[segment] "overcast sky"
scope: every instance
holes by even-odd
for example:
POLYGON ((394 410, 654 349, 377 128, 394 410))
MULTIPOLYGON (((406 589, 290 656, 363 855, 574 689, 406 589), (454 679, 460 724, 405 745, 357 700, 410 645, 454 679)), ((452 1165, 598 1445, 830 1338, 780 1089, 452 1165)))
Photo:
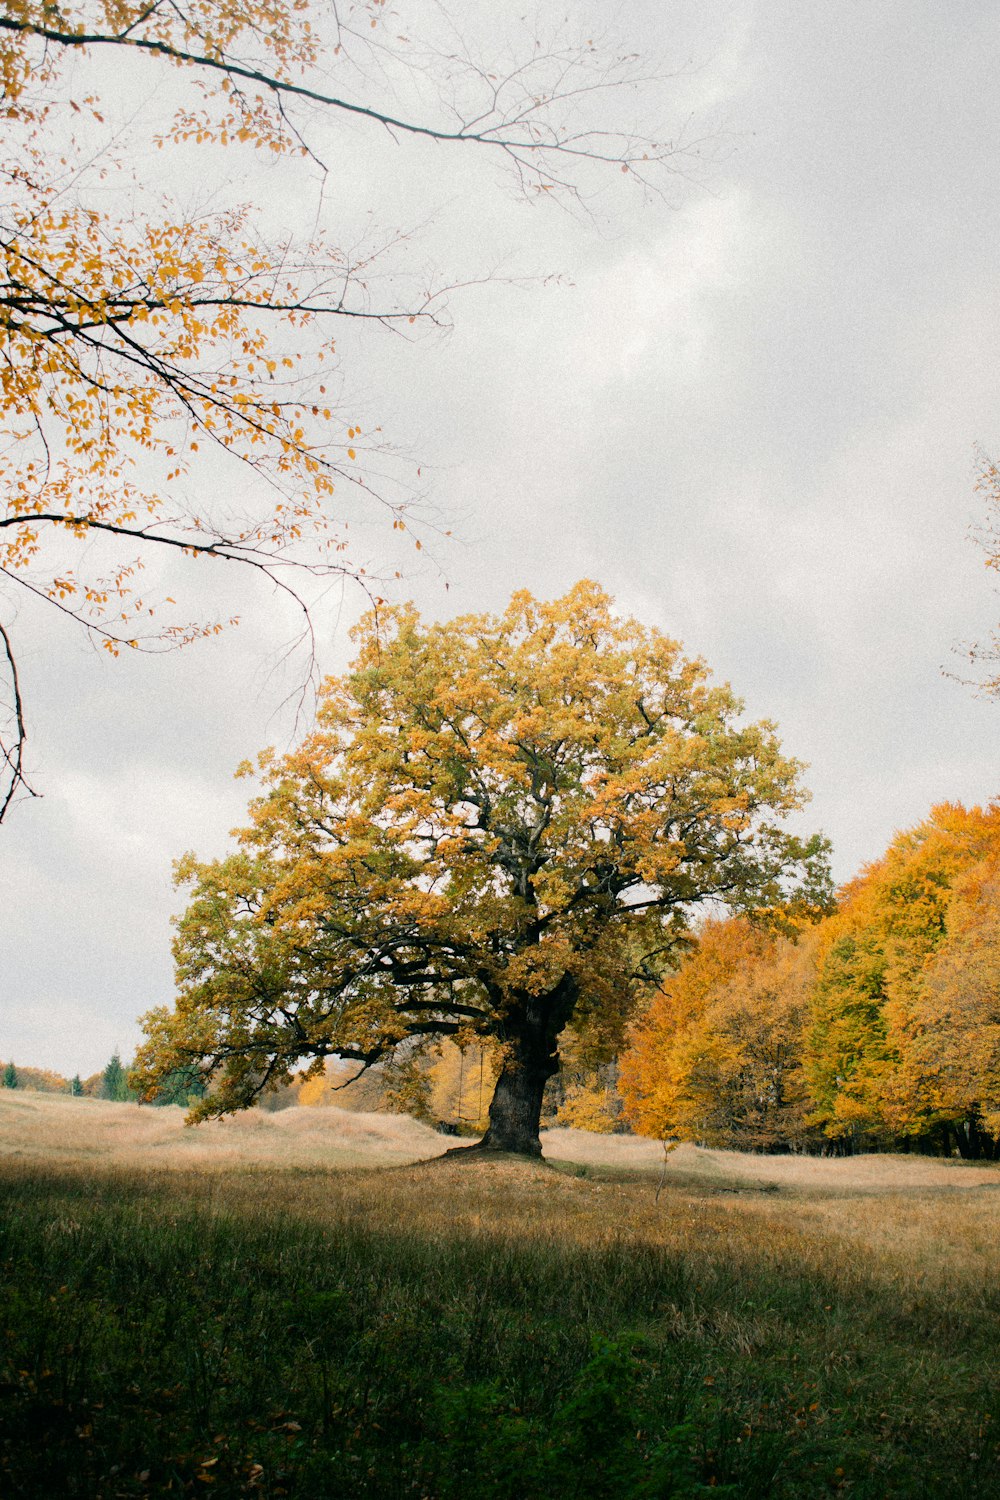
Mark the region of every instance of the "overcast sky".
MULTIPOLYGON (((994 78, 1000 23, 994 0, 949 7, 933 2, 625 3, 618 24, 629 44, 684 71, 659 89, 658 118, 671 129, 713 133, 712 161, 661 204, 614 191, 586 218, 520 202, 474 153, 391 142, 358 124, 326 143, 344 170, 333 172, 323 213, 348 217, 377 203, 385 222, 405 226, 432 217, 418 252, 458 280, 502 263, 510 275, 563 273, 561 284, 477 285, 451 298, 452 334, 408 344, 385 336, 342 351, 360 405, 419 458, 434 502, 458 535, 430 563, 407 553, 401 590, 431 616, 502 607, 515 587, 552 597, 584 575, 600 580, 628 613, 669 630, 745 697, 749 716, 776 719, 786 750, 807 762, 812 801, 802 821, 833 839, 837 879, 846 879, 940 800, 985 801, 998 794, 996 754, 1000 709, 944 675, 954 644, 989 634, 1000 606, 968 531, 982 512, 974 487, 974 445, 999 451, 997 246, 1000 242, 1000 125, 994 78)), ((137 1014, 171 999, 171 862, 187 849, 220 855, 246 804, 247 784, 231 780, 236 763, 269 742, 288 746, 291 723, 279 706, 293 679, 274 665, 291 624, 265 593, 202 573, 175 586, 197 602, 218 585, 245 619, 239 631, 171 658, 111 661, 39 613, 23 664, 38 801, 22 804, 0 833, 4 907, 0 1058, 86 1075, 138 1042, 137 1014)), ((350 659, 346 629, 364 601, 350 590, 320 611, 324 668, 335 671, 350 659)), ((245 184, 272 216, 293 221, 302 208, 295 179, 273 171, 245 184)), ((388 538, 375 526, 358 532, 358 552, 376 562, 390 556, 388 538)))

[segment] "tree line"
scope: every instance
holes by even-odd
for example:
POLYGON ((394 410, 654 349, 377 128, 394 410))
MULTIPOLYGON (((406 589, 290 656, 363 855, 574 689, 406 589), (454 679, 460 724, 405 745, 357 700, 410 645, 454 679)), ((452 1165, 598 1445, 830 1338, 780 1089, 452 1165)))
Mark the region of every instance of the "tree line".
MULTIPOLYGON (((569 1027, 559 1036, 560 1071, 549 1078, 541 1111, 544 1124, 636 1133, 737 1150, 844 1154, 868 1150, 920 1150, 977 1159, 1000 1160, 1000 799, 985 808, 943 803, 924 822, 896 836, 883 856, 863 869, 826 908, 779 905, 707 920, 680 940, 672 968, 640 1011, 617 1058, 583 1029, 569 1027)), ((407 1052, 403 1066, 377 1068, 361 1100, 341 1091, 354 1072, 344 1060, 284 1085, 282 1102, 406 1109, 429 1121, 477 1133, 489 1127, 489 1108, 505 1059, 502 1038, 459 1029, 429 1052, 407 1052)), ((122 1101, 140 1098, 141 1073, 131 1076, 116 1052, 104 1070, 81 1082, 6 1064, 3 1086, 41 1088, 122 1101)), ((206 1097, 206 1071, 190 1064, 166 1071, 147 1100, 216 1110, 218 1098, 206 1097)))
POLYGON ((984 808, 942 803, 920 824, 896 836, 886 852, 843 889, 831 914, 792 932, 765 918, 732 917, 706 922, 690 954, 666 980, 636 1025, 621 1061, 620 1085, 628 1119, 640 1133, 758 1151, 918 1149, 1000 1160, 1000 806, 1000 800, 984 808))
MULTIPOLYGON (((116 1049, 104 1068, 85 1078, 78 1073, 69 1079, 52 1070, 16 1065, 12 1058, 0 1070, 0 1087, 7 1089, 25 1089, 36 1092, 68 1094, 73 1097, 89 1097, 114 1102, 138 1102, 140 1096, 131 1085, 128 1066, 122 1062, 120 1050, 116 1049)), ((204 1088, 200 1077, 192 1072, 178 1071, 164 1079, 160 1088, 146 1101, 155 1105, 177 1104, 185 1106, 201 1096, 204 1088)))

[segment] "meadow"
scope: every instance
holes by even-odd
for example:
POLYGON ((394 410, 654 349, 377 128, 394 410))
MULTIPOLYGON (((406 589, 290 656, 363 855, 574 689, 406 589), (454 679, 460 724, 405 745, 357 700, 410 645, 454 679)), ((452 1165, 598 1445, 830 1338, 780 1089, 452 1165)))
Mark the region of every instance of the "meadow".
POLYGON ((451 1142, 410 1119, 297 1108, 185 1129, 181 1111, 0 1090, 0 1496, 341 1496, 479 1500, 726 1495, 745 1497, 1000 1497, 1000 1291, 996 1271, 1000 1168, 918 1157, 753 1157, 683 1146, 665 1158, 657 1142, 560 1130, 544 1135, 546 1161, 440 1159, 451 1142))

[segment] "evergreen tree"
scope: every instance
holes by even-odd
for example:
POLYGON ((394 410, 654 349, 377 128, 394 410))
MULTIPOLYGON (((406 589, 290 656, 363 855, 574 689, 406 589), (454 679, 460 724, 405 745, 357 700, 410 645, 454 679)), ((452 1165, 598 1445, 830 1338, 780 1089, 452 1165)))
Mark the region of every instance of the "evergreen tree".
POLYGON ((119 1050, 117 1048, 103 1072, 99 1096, 104 1099, 119 1102, 131 1100, 134 1096, 128 1085, 126 1070, 121 1062, 119 1050))
POLYGON ((3 1078, 3 1086, 6 1088, 17 1088, 19 1085, 18 1075, 13 1061, 9 1061, 4 1071, 3 1078))
POLYGON ((174 1104, 187 1108, 194 1100, 202 1098, 205 1093, 205 1086, 201 1072, 196 1066, 176 1068, 164 1078, 158 1092, 150 1102, 158 1106, 174 1104))
POLYGON ((76 1074, 70 1082, 69 1091, 72 1097, 83 1097, 83 1086, 79 1074, 76 1074))

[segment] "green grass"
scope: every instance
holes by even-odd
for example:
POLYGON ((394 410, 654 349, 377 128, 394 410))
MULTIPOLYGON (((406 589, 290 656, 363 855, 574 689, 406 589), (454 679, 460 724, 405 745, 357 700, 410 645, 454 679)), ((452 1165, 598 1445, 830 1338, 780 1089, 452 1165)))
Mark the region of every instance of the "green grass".
POLYGON ((478 1500, 729 1495, 752 1497, 998 1497, 1000 1292, 994 1279, 951 1281, 823 1246, 758 1193, 752 1205, 666 1192, 654 1213, 648 1184, 600 1183, 531 1167, 478 1165, 335 1174, 313 1171, 195 1175, 11 1168, 0 1176, 0 1493, 4 1496, 133 1496, 153 1494, 402 1497, 478 1500))

